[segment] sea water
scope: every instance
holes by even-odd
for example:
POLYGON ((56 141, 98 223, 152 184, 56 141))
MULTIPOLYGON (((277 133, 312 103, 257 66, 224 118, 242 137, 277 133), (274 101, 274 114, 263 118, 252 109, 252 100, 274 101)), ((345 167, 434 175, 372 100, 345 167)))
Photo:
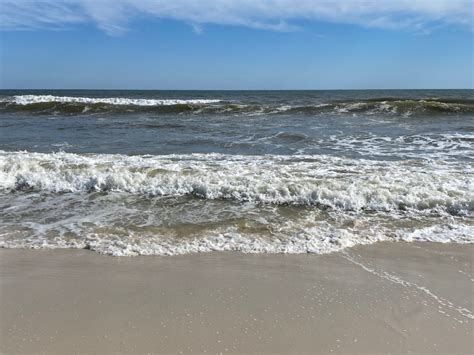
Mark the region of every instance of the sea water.
POLYGON ((385 241, 474 243, 474 90, 278 91, 38 91, 0 91, 0 248, 86 248, 108 255, 173 255, 197 252, 236 251, 251 253, 329 253, 357 245, 385 241))

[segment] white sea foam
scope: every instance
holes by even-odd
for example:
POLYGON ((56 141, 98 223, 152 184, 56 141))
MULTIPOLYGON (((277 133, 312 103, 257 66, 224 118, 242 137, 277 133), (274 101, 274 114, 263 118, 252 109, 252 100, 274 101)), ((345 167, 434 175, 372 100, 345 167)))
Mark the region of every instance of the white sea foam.
POLYGON ((452 223, 448 223, 444 224, 439 224, 407 231, 398 231, 398 239, 408 242, 422 242, 426 241, 430 242, 447 243, 459 243, 463 244, 474 243, 474 225, 468 225, 452 223))
POLYGON ((329 135, 316 142, 318 144, 310 143, 303 148, 299 149, 300 154, 315 148, 328 146, 355 152, 360 155, 369 157, 392 156, 407 159, 421 159, 419 158, 431 159, 469 158, 474 147, 474 134, 445 133, 447 134, 415 135, 409 135, 396 137, 373 135, 363 136, 329 135))
POLYGON ((307 253, 324 254, 339 251, 355 245, 370 244, 385 238, 381 236, 362 237, 345 230, 335 230, 315 229, 301 232, 284 238, 267 238, 255 235, 244 235, 231 231, 218 232, 198 237, 186 238, 173 238, 161 236, 146 236, 132 232, 126 236, 117 237, 113 235, 99 234, 90 234, 83 238, 69 238, 62 236, 51 238, 40 235, 24 238, 4 238, 0 234, 0 247, 9 248, 54 249, 62 248, 85 249, 90 249, 102 254, 117 256, 158 255, 181 255, 185 254, 218 251, 236 251, 246 253, 281 253, 296 254, 307 253))
POLYGON ((359 245, 367 245, 382 241, 429 242, 470 244, 474 243, 474 226, 458 224, 428 227, 420 230, 416 229, 402 229, 391 231, 384 228, 370 228, 364 231, 360 230, 335 228, 326 223, 322 223, 312 228, 300 229, 283 236, 266 237, 258 235, 236 233, 231 227, 226 231, 217 231, 200 236, 179 238, 160 235, 149 235, 130 230, 129 234, 119 236, 105 233, 89 233, 81 232, 79 237, 74 238, 65 234, 53 237, 37 229, 33 235, 15 237, 0 233, 0 248, 54 249, 89 249, 102 254, 117 256, 157 255, 168 256, 217 251, 234 251, 246 253, 295 254, 309 253, 316 254, 325 254, 339 251, 359 245))
POLYGON ((250 156, 207 154, 152 156, 132 156, 105 154, 83 155, 62 152, 50 154, 19 152, 0 152, 0 189, 44 191, 56 193, 71 192, 111 191, 158 196, 175 196, 192 195, 207 199, 223 199, 271 204, 317 205, 342 210, 363 211, 367 210, 384 211, 412 210, 417 213, 430 212, 459 215, 471 214, 474 209, 474 169, 468 163, 450 164, 431 161, 378 161, 338 158, 331 156, 250 156))
POLYGON ((220 102, 220 100, 214 99, 150 99, 119 98, 121 97, 113 98, 98 98, 76 97, 45 95, 18 95, 8 99, 3 99, 3 102, 10 102, 19 105, 28 105, 38 103, 56 102, 63 103, 97 104, 98 103, 114 105, 157 106, 165 106, 183 104, 207 104, 220 102))

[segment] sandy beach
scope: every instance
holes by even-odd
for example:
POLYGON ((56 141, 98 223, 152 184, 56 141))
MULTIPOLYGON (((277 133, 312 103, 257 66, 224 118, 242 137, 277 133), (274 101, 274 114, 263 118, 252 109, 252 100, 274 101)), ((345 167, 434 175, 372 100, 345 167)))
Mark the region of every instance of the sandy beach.
POLYGON ((231 352, 248 353, 472 353, 474 348, 473 337, 473 246, 423 243, 380 243, 326 255, 258 255, 224 252, 171 257, 107 257, 85 250, 0 250, 1 320, 0 352, 5 353, 211 353, 231 352))

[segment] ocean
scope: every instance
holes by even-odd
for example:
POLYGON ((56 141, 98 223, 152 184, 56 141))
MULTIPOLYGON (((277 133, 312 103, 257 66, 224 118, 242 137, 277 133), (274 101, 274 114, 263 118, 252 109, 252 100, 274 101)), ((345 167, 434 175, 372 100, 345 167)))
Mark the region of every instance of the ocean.
POLYGON ((359 245, 382 241, 407 242, 474 243, 474 90, 278 91, 142 91, 46 90, 12 91, 2 90, 0 96, 0 248, 79 248, 116 256, 155 255, 176 255, 199 252, 234 251, 249 253, 328 253, 359 245))

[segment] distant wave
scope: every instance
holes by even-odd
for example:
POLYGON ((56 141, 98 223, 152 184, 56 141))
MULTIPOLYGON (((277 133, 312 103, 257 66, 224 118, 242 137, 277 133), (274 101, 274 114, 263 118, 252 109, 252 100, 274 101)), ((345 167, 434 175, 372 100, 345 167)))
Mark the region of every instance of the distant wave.
POLYGON ((81 155, 63 152, 50 154, 0 151, 0 190, 21 191, 42 191, 50 193, 84 193, 96 191, 124 193, 153 196, 193 196, 203 199, 219 199, 268 204, 311 206, 318 208, 360 212, 365 211, 405 211, 424 214, 431 213, 450 215, 471 215, 474 210, 474 169, 468 165, 445 164, 439 165, 433 162, 409 161, 379 161, 359 160, 326 156, 242 156, 211 154, 174 155, 158 156, 131 156, 107 154, 81 155))
POLYGON ((188 100, 176 99, 146 99, 142 98, 138 99, 130 98, 98 98, 76 97, 45 95, 17 95, 2 102, 11 103, 24 106, 41 103, 63 103, 86 104, 102 104, 122 106, 164 106, 186 104, 203 104, 219 102, 221 100, 207 99, 192 99, 188 100))
POLYGON ((457 100, 437 98, 415 99, 379 98, 358 101, 342 102, 321 102, 298 104, 289 102, 273 103, 254 103, 226 101, 215 99, 159 99, 137 98, 99 98, 41 95, 18 95, 0 99, 0 111, 21 112, 33 114, 60 114, 73 115, 103 113, 125 114, 136 112, 207 114, 235 114, 250 115, 291 114, 295 113, 304 114, 316 114, 320 113, 335 114, 356 114, 400 116, 407 117, 419 115, 458 114, 474 114, 474 100, 457 100))

